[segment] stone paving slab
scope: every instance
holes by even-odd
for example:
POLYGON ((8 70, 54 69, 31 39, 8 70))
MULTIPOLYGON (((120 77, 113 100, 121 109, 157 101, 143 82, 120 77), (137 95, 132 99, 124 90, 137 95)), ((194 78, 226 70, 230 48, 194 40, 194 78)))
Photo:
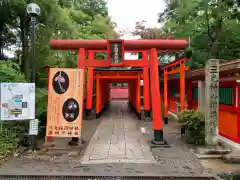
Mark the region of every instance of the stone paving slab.
MULTIPOLYGON (((152 139, 153 135, 152 126, 151 122, 142 123, 142 121, 136 120, 135 114, 129 113, 126 114, 115 110, 115 113, 118 118, 105 120, 100 118, 101 126, 96 133, 91 135, 91 143, 89 142, 88 150, 77 153, 73 156, 70 156, 68 151, 61 156, 55 157, 45 155, 44 158, 29 158, 28 155, 21 155, 11 159, 0 168, 0 174, 41 174, 74 175, 117 176, 136 176, 140 175, 145 176, 150 176, 154 175, 161 176, 198 176, 204 174, 208 175, 212 171, 204 170, 199 161, 180 140, 180 134, 176 129, 171 127, 171 123, 164 126, 164 136, 172 147, 170 148, 152 148, 150 152, 148 143, 146 142, 152 139), (132 149, 132 143, 140 143, 138 150, 142 150, 143 156, 136 157, 130 154, 127 154, 131 158, 119 159, 111 159, 107 157, 108 161, 106 162, 104 154, 109 153, 111 141, 114 141, 113 145, 116 145, 121 137, 123 131, 125 133, 124 140, 127 138, 129 143, 125 146, 130 146, 132 149), (95 157, 89 161, 87 158, 83 165, 83 158, 88 152, 88 158, 95 153, 95 157), (105 151, 102 156, 102 159, 96 155, 100 149, 105 151), (140 134, 140 127, 145 127, 147 134, 140 134), (102 137, 101 134, 107 133, 112 132, 112 136, 108 136, 102 137), (129 121, 133 123, 125 122, 129 121)), ((84 139, 87 143, 90 138, 86 140, 86 134, 93 126, 90 124, 85 124, 84 139)), ((113 101, 111 106, 119 106, 123 102, 117 105, 113 101)), ((127 106, 126 104, 122 104, 121 106, 127 106)), ((106 112, 106 117, 109 112, 106 112)), ((95 119, 91 123, 94 123, 95 119)))
POLYGON ((240 163, 240 150, 234 150, 234 151, 230 153, 223 156, 223 160, 226 162, 231 163, 240 163))
POLYGON ((109 111, 109 113, 101 117, 102 120, 89 144, 82 159, 82 164, 110 163, 156 163, 156 162, 151 152, 147 141, 142 135, 138 126, 139 121, 135 118, 129 115, 127 108, 126 103, 124 104, 121 102, 114 102, 114 103, 109 111))

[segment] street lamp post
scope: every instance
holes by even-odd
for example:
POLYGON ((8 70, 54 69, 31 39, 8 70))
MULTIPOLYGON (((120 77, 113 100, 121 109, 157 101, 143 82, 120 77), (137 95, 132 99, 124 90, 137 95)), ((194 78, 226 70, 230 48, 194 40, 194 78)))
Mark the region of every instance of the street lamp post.
MULTIPOLYGON (((36 56, 35 48, 36 42, 36 17, 40 15, 40 11, 41 11, 39 6, 38 5, 34 3, 31 3, 27 5, 27 12, 29 16, 30 14, 31 20, 31 44, 32 48, 31 69, 31 83, 36 83, 36 68, 35 63, 36 59, 35 55, 36 56)), ((37 147, 37 138, 34 134, 32 137, 32 148, 34 151, 37 147)), ((35 105, 35 115, 36 113, 36 103, 35 105)))

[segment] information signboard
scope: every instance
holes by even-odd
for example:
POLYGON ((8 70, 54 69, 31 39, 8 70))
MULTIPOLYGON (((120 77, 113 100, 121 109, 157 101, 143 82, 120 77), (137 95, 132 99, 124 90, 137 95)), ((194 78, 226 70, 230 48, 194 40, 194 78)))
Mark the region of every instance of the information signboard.
POLYGON ((4 121, 15 120, 22 120, 35 119, 35 84, 33 83, 0 83, 0 101, 1 105, 0 110, 0 120, 4 121))

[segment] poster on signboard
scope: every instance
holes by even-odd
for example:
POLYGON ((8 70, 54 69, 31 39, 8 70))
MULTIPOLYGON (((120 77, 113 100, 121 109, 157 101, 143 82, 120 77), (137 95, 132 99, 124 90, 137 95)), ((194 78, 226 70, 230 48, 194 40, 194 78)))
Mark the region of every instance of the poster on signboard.
POLYGON ((35 84, 33 83, 0 83, 0 120, 3 121, 9 121, 14 120, 12 121, 24 120, 35 119, 35 84))
POLYGON ((82 121, 82 112, 83 96, 84 74, 84 70, 78 69, 68 69, 66 68, 62 69, 58 68, 51 68, 49 75, 49 80, 48 103, 47 126, 47 131, 46 135, 54 137, 80 137, 81 133, 82 121))

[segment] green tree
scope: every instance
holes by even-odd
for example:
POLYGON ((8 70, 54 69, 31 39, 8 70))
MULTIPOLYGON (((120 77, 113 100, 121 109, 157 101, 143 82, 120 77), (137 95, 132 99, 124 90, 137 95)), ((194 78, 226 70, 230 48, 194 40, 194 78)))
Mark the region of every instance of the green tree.
POLYGON ((181 0, 183 1, 170 0, 167 4, 165 11, 159 14, 159 22, 164 23, 163 31, 169 30, 174 38, 184 38, 191 37, 192 41, 193 55, 192 68, 199 68, 203 67, 206 59, 211 58, 216 58, 229 60, 234 59, 239 57, 239 51, 237 47, 240 42, 235 40, 238 39, 238 35, 236 36, 232 36, 238 34, 239 30, 236 25, 239 25, 239 1, 233 0, 219 0, 215 1, 211 0, 181 0))
MULTIPOLYGON (((45 65, 56 67, 76 68, 77 53, 70 51, 52 51, 50 48, 49 43, 51 39, 114 39, 118 38, 118 34, 114 30, 116 24, 112 21, 108 15, 108 11, 104 0, 21 0, 0 0, 0 10, 1 14, 0 19, 0 60, 3 60, 3 49, 9 49, 14 46, 13 50, 15 53, 14 62, 0 61, 0 74, 1 82, 13 82, 24 81, 26 82, 30 80, 31 66, 30 68, 31 56, 30 23, 30 18, 26 13, 26 7, 29 2, 35 2, 41 7, 41 16, 37 18, 36 33, 37 31, 36 46, 36 71, 37 75, 36 79, 37 93, 36 92, 37 115, 43 123, 46 121, 47 91, 47 87, 48 81, 47 76, 47 72, 44 68, 45 65)), ((10 130, 13 130, 8 127, 13 125, 8 123, 6 127, 10 130)), ((11 141, 11 143, 17 143, 17 141, 11 141)), ((0 147, 0 159, 2 149, 0 147)), ((0 139, 1 144, 5 144, 0 139)), ((7 138, 4 134, 4 138, 7 138)), ((7 141, 10 139, 4 139, 7 141)), ((15 137, 11 139, 16 139, 15 137)), ((16 147, 15 145, 11 147, 16 147)))

